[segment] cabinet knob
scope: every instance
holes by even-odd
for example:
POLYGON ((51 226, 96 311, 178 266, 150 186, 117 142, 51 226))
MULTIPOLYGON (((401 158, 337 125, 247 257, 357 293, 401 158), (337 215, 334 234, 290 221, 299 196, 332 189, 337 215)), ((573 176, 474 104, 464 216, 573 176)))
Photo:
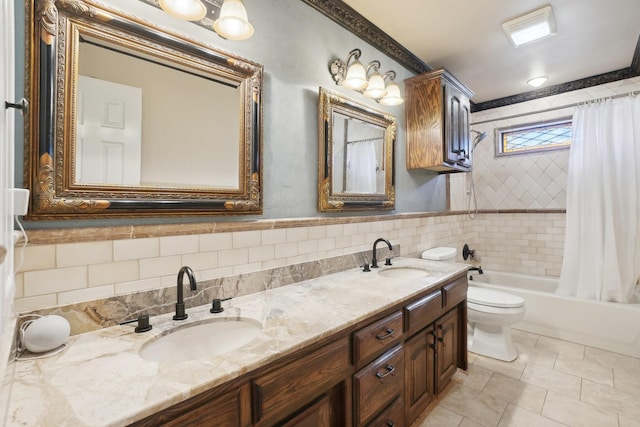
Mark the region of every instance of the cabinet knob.
POLYGON ((388 427, 393 427, 395 426, 395 422, 391 421, 388 421, 387 424, 388 427))
POLYGON ((377 378, 381 379, 390 375, 395 371, 395 367, 391 365, 387 365, 386 367, 387 371, 386 373, 377 372, 376 375, 377 378))
POLYGON ((391 328, 387 328, 385 332, 386 333, 381 333, 375 336, 379 340, 383 340, 388 338, 392 336, 395 332, 395 330, 391 328))

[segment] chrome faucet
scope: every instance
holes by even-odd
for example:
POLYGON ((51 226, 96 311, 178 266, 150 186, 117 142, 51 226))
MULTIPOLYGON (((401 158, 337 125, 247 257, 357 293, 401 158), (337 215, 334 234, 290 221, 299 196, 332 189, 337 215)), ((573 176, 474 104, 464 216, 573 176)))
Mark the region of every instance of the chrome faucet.
MULTIPOLYGON (((388 246, 389 251, 393 250, 391 243, 387 240, 383 238, 379 238, 374 242, 373 246, 371 268, 378 268, 377 259, 377 248, 376 248, 378 243, 383 242, 388 246)), ((385 264, 386 265, 391 265, 390 258, 387 258, 385 264)))
POLYGON ((177 294, 176 313, 173 317, 173 320, 184 320, 188 318, 188 316, 185 312, 185 308, 183 296, 183 279, 185 272, 189 280, 190 288, 193 292, 197 289, 197 285, 193 270, 187 266, 183 266, 179 271, 177 279, 177 294))

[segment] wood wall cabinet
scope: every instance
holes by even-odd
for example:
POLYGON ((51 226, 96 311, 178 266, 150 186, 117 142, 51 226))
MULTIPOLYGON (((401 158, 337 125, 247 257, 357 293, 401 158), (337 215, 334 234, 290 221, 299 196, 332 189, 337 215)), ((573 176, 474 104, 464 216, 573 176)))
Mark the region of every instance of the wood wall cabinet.
POLYGON ((417 169, 427 169, 443 172, 467 171, 471 169, 470 115, 470 102, 473 92, 444 69, 441 69, 410 78, 405 81, 407 144, 406 166, 408 170, 417 169))
POLYGON ((458 368, 467 369, 466 348, 466 301, 467 279, 465 272, 450 281, 420 294, 308 347, 286 356, 245 375, 132 424, 132 426, 226 426, 233 427, 266 426, 313 427, 408 426, 446 385, 458 368))

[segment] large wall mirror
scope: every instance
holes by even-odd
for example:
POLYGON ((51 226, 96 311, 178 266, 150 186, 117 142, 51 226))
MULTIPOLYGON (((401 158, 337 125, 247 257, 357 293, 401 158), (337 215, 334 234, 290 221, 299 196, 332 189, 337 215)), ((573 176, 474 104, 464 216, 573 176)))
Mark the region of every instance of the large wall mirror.
POLYGON ((33 0, 26 2, 29 19, 28 71, 26 79, 32 109, 27 132, 25 180, 31 189, 32 197, 28 219, 59 219, 130 216, 246 214, 262 214, 261 113, 262 66, 187 38, 89 0, 33 0))
POLYGON ((319 134, 318 209, 324 211, 395 209, 394 162, 393 158, 396 129, 396 120, 394 116, 348 99, 321 87, 319 93, 319 134))

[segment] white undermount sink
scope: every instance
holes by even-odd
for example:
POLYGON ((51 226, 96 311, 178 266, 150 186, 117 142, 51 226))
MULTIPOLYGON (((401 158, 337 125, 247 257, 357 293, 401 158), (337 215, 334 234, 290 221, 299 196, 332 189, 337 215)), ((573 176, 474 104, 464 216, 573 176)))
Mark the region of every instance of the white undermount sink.
POLYGON ((251 319, 222 319, 175 328, 163 335, 144 344, 139 351, 139 356, 145 360, 164 363, 168 362, 172 363, 207 358, 212 356, 226 353, 246 345, 258 335, 262 329, 260 323, 251 319))
POLYGON ((378 274, 379 274, 385 277, 410 280, 408 279, 415 279, 428 276, 430 273, 429 271, 421 268, 416 267, 402 266, 392 267, 381 269, 378 274))

